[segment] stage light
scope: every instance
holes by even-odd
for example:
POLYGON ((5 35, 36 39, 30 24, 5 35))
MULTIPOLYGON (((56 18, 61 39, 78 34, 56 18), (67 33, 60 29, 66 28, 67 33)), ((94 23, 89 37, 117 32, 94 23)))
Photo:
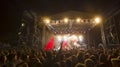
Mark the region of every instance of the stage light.
POLYGON ((72 40, 77 40, 77 36, 73 35, 72 36, 72 40))
POLYGON ((82 20, 79 18, 77 18, 76 21, 78 23, 82 20))
POLYGON ((24 24, 23 22, 21 25, 22 27, 26 25, 24 24))
POLYGON ((65 39, 63 40, 67 40, 67 36, 65 34, 63 38, 65 39))
POLYGON ((76 41, 75 43, 74 41, 74 45, 77 45, 76 41))
POLYGON ((83 36, 81 34, 79 37, 80 42, 81 41, 83 41, 83 36))
POLYGON ((100 23, 101 19, 97 17, 96 19, 95 17, 95 21, 97 24, 100 23))
POLYGON ((77 36, 73 35, 73 38, 76 39, 77 39, 77 36))
POLYGON ((62 39, 62 38, 59 34, 59 36, 57 36, 57 38, 60 42, 62 39))
POLYGON ((68 23, 69 19, 68 18, 64 18, 64 22, 67 23, 68 23))
POLYGON ((44 18, 44 22, 48 24, 50 23, 50 19, 46 18, 45 20, 44 18))

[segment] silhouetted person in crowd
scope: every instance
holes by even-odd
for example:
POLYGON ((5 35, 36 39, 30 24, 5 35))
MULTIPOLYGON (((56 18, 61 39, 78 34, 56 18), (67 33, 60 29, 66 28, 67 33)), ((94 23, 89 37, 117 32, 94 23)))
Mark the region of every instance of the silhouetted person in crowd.
POLYGON ((99 58, 99 62, 97 66, 98 67, 107 67, 107 59, 105 55, 106 54, 100 54, 99 58))
POLYGON ((81 63, 78 63, 74 66, 77 67, 85 67, 85 65, 81 63))
POLYGON ((7 59, 5 55, 0 55, 0 67, 4 67, 5 65, 5 63, 7 59))
POLYGON ((84 62, 85 66, 88 67, 95 67, 95 65, 94 61, 90 59, 86 59, 84 62))
POLYGON ((29 67, 27 63, 23 62, 21 62, 21 63, 16 65, 16 67, 29 67))

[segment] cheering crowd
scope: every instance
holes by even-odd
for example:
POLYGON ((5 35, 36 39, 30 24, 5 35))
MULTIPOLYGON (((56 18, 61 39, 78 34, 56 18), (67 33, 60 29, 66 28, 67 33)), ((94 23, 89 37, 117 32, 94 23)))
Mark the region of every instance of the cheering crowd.
POLYGON ((0 49, 0 67, 120 67, 120 48, 111 48, 103 50, 103 49, 94 48, 86 50, 75 49, 63 51, 62 50, 56 51, 46 51, 42 49, 23 48, 19 49, 14 49, 10 48, 12 49, 0 49))

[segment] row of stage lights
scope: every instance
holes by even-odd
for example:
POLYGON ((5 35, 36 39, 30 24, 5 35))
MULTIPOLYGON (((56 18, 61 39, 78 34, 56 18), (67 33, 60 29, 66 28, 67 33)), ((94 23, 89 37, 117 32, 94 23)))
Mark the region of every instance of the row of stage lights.
MULTIPOLYGON (((63 21, 64 23, 68 23, 69 21, 71 21, 71 20, 73 21, 79 23, 79 22, 84 22, 83 19, 80 18, 76 18, 76 19, 69 19, 69 18, 64 18, 64 19, 62 19, 61 21, 63 21)), ((93 19, 90 19, 93 22, 97 24, 99 24, 101 22, 101 18, 97 17, 93 19)), ((52 22, 52 20, 49 19, 49 18, 46 18, 43 20, 46 24, 48 24, 52 22)), ((88 19, 85 19, 88 20, 88 19)), ((60 20, 59 21, 60 21, 60 20)))
POLYGON ((57 35, 57 40, 60 41, 64 41, 69 39, 74 40, 80 40, 78 41, 82 42, 84 38, 83 35, 77 35, 79 36, 75 35, 70 36, 68 35, 62 35, 64 36, 61 35, 57 35))

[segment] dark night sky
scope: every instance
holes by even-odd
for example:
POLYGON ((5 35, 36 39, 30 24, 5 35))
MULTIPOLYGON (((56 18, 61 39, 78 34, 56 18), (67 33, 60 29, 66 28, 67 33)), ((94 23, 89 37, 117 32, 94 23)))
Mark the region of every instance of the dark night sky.
POLYGON ((0 40, 3 40, 7 38, 8 39, 15 35, 17 35, 17 34, 19 27, 22 13, 25 9, 32 10, 39 14, 44 12, 52 14, 57 13, 64 11, 71 10, 84 11, 92 13, 102 13, 117 3, 120 0, 4 0, 4 2, 1 2, 1 9, 0 7, 1 12, 1 16, 2 18, 0 24, 0 40))

